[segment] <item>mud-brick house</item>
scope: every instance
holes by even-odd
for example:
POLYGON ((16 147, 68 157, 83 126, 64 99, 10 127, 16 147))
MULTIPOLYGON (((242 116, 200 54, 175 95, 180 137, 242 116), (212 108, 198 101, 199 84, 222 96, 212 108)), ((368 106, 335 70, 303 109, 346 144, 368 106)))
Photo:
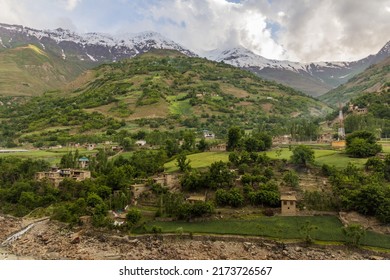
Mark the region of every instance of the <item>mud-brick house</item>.
POLYGON ((209 151, 212 152, 226 152, 227 150, 227 145, 225 144, 216 144, 218 145, 214 145, 209 148, 209 151))
POLYGON ((206 200, 206 196, 204 195, 192 195, 190 196, 186 199, 189 203, 194 204, 198 202, 205 202, 206 200))
POLYGON ((286 194, 282 194, 281 197, 281 215, 288 216, 293 216, 297 214, 297 206, 296 208, 297 199, 294 193, 288 193, 286 194))
POLYGON ((58 187, 60 183, 61 182, 66 178, 72 179, 76 181, 82 181, 91 178, 91 172, 86 170, 70 169, 59 169, 55 167, 50 171, 44 172, 38 172, 35 174, 35 178, 37 181, 46 180, 50 181, 54 186, 58 187))
POLYGON ((159 176, 153 177, 153 179, 154 183, 158 183, 162 185, 163 186, 173 187, 177 182, 178 179, 176 175, 167 173, 165 173, 159 176))

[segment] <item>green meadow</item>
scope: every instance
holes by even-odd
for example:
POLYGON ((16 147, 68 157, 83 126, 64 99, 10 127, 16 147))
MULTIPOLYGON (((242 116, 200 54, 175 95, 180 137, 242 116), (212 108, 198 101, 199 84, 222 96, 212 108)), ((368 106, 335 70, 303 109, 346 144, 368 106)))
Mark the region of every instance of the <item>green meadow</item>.
MULTIPOLYGON (((186 233, 228 235, 255 236, 259 236, 284 240, 302 240, 306 237, 302 229, 305 225, 309 225, 315 228, 310 233, 311 237, 316 241, 335 242, 344 242, 345 240, 342 230, 343 225, 337 217, 333 216, 307 216, 284 217, 281 216, 267 217, 262 216, 260 217, 248 219, 214 220, 195 222, 174 221, 168 222, 150 222, 146 224, 146 229, 150 231, 153 226, 160 227, 163 233, 173 233, 182 232, 186 233)), ((390 249, 390 236, 369 231, 362 239, 361 245, 390 249)), ((140 228, 137 233, 143 233, 140 228)))
MULTIPOLYGON (((362 167, 368 159, 351 158, 347 156, 344 152, 335 150, 327 149, 314 149, 315 155, 315 160, 318 165, 329 164, 327 165, 334 166, 339 169, 346 167, 348 163, 352 163, 359 167, 362 167)), ((188 155, 187 157, 190 161, 190 166, 195 169, 200 168, 206 168, 215 162, 219 161, 228 162, 229 152, 204 152, 188 155)), ((282 148, 265 152, 270 158, 275 159, 282 159, 289 160, 293 152, 286 148, 282 148)), ((178 171, 176 159, 174 159, 164 165, 166 172, 174 172, 178 171)), ((390 148, 386 147, 385 151, 390 153, 390 148)))

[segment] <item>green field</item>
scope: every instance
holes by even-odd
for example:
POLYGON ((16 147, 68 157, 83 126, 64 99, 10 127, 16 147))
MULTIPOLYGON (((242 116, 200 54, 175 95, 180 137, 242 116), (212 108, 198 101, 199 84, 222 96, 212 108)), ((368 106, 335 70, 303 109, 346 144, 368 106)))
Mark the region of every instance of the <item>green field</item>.
POLYGON ((189 102, 189 100, 185 100, 181 101, 177 101, 171 102, 171 104, 169 108, 170 113, 176 115, 188 115, 192 114, 192 107, 189 102))
MULTIPOLYGON (((333 216, 294 217, 287 217, 275 216, 273 217, 259 217, 254 219, 238 220, 217 220, 197 222, 185 222, 181 221, 165 222, 153 222, 147 223, 146 227, 150 229, 154 226, 161 227, 163 233, 174 233, 178 231, 178 228, 182 228, 184 232, 191 233, 208 234, 262 236, 271 238, 300 240, 304 238, 301 228, 307 223, 318 228, 311 232, 312 239, 319 241, 342 242, 345 240, 342 231, 342 224, 337 217, 333 216)), ((390 236, 371 232, 367 232, 366 236, 362 240, 362 245, 385 248, 390 248, 390 236)))
POLYGON ((388 153, 390 153, 390 144, 386 143, 387 144, 382 145, 383 152, 388 153))
MULTIPOLYGON (((204 168, 209 166, 213 163, 219 161, 228 162, 229 153, 227 152, 202 152, 204 153, 199 153, 186 156, 188 157, 186 158, 190 160, 190 166, 193 168, 204 168)), ((172 160, 164 165, 165 171, 168 172, 174 172, 178 170, 178 168, 176 164, 177 162, 176 160, 172 160)))
POLYGON ((316 158, 316 162, 321 165, 326 164, 331 166, 335 166, 337 168, 344 168, 349 164, 347 163, 351 163, 359 167, 363 167, 367 160, 367 158, 352 158, 348 157, 345 153, 338 152, 334 154, 333 155, 316 158))
MULTIPOLYGON (((363 166, 368 159, 349 158, 345 153, 338 151, 334 150, 330 150, 318 149, 319 150, 314 150, 316 163, 319 165, 326 164, 333 166, 333 165, 337 168, 342 168, 346 167, 349 162, 354 164, 359 167, 363 166)), ((205 152, 201 153, 193 154, 186 156, 190 161, 190 166, 193 168, 205 168, 209 166, 213 163, 219 161, 228 162, 229 152, 205 152)), ((284 159, 289 160, 293 152, 286 148, 282 148, 282 149, 265 152, 270 158, 275 159, 284 159)), ((178 170, 178 168, 176 165, 176 160, 172 160, 164 165, 164 167, 167 172, 174 172, 178 170)))
MULTIPOLYGON (((0 153, 0 158, 9 157, 16 157, 26 159, 30 158, 36 160, 40 159, 48 161, 51 164, 59 164, 60 161, 62 156, 71 151, 75 151, 76 150, 71 150, 64 148, 64 149, 42 150, 32 150, 25 152, 4 153, 0 153)), ((80 155, 88 155, 96 153, 96 151, 92 150, 93 151, 89 151, 85 149, 78 149, 80 155)))

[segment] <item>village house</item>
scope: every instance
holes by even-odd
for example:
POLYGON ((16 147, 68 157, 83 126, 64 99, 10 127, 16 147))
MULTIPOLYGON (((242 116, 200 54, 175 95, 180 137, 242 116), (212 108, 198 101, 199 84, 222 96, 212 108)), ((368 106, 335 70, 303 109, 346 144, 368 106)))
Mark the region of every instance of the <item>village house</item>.
POLYGON ((123 147, 122 147, 118 145, 119 146, 115 145, 111 147, 111 150, 114 152, 119 152, 123 150, 123 147))
POLYGON ((286 145, 291 143, 292 139, 291 135, 284 135, 280 136, 277 136, 272 138, 272 141, 273 145, 278 145, 283 144, 281 145, 286 145))
POLYGON ((173 187, 177 181, 177 176, 173 174, 164 173, 162 176, 154 177, 153 178, 154 183, 158 183, 162 185, 163 186, 173 187))
POLYGON ((35 179, 38 181, 47 180, 51 182, 55 187, 58 187, 60 183, 61 182, 66 178, 72 179, 76 181, 82 181, 91 178, 91 172, 86 170, 70 169, 60 169, 56 167, 53 167, 51 171, 43 172, 37 172, 35 175, 35 179))
POLYGON ((317 142, 320 143, 331 143, 333 141, 334 137, 334 133, 330 132, 322 134, 318 137, 317 142))
POLYGON ((352 113, 352 114, 356 114, 360 115, 363 114, 367 114, 368 110, 367 108, 360 108, 359 106, 355 106, 355 105, 351 103, 350 102, 348 111, 352 113))
POLYGON ((288 216, 292 216, 297 214, 296 204, 297 200, 297 199, 294 193, 287 193, 281 195, 281 215, 288 216))
POLYGON ((130 190, 132 194, 131 204, 136 205, 137 205, 139 197, 145 192, 149 191, 152 188, 144 183, 140 183, 142 184, 134 184, 130 186, 130 190))
POLYGON ((223 152, 227 151, 227 144, 215 144, 217 145, 210 146, 209 151, 212 152, 223 152))
POLYGON ((206 139, 215 139, 215 134, 211 132, 207 131, 204 131, 203 133, 203 137, 206 139))
POLYGON ((197 202, 205 202, 206 200, 206 196, 204 195, 194 195, 190 196, 186 199, 189 203, 194 204, 197 202))
POLYGON ((90 143, 88 144, 86 144, 86 149, 89 151, 91 151, 95 149, 96 148, 96 144, 90 143))
POLYGON ((139 147, 144 147, 145 146, 147 142, 144 140, 139 140, 134 143, 139 147))
POLYGON ((87 157, 83 157, 78 159, 79 166, 81 169, 85 169, 89 167, 89 159, 87 157))

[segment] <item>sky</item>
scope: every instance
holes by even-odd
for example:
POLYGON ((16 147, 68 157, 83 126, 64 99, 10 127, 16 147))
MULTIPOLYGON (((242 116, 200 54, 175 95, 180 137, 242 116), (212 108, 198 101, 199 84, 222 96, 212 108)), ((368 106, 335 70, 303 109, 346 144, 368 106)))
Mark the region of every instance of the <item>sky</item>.
POLYGON ((80 33, 95 32, 109 33, 113 35, 146 31, 155 31, 200 54, 215 49, 225 49, 238 46, 242 46, 260 55, 270 59, 288 60, 304 62, 325 61, 348 61, 357 60, 378 52, 390 39, 390 0, 183 0, 10 0, 0 0, 0 23, 17 24, 39 29, 53 29, 61 27, 80 33))

